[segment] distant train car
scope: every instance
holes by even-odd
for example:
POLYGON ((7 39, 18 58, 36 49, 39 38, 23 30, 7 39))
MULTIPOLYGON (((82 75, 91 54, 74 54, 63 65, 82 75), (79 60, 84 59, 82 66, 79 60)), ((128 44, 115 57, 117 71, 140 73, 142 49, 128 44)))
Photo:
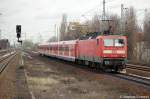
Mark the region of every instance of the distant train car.
POLYGON ((70 61, 75 61, 76 57, 76 49, 77 41, 75 40, 71 40, 73 41, 62 41, 58 42, 46 43, 41 44, 38 46, 38 50, 40 54, 45 55, 56 57, 70 61))
POLYGON ((87 39, 80 40, 66 41, 54 42, 50 43, 40 44, 38 48, 39 48, 39 53, 43 55, 51 56, 59 58, 66 60, 84 64, 88 65, 92 67, 96 67, 100 68, 114 71, 119 72, 125 70, 126 66, 127 50, 127 41, 125 36, 109 35, 111 36, 98 36, 92 39, 91 38, 87 39))
POLYGON ((10 47, 10 44, 8 39, 1 39, 0 42, 0 50, 4 50, 10 47))

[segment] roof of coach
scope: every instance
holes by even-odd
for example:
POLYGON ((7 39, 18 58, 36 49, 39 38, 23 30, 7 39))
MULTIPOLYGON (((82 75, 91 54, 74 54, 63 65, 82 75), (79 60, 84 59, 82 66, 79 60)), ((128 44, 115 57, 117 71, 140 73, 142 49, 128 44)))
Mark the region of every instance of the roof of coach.
POLYGON ((49 42, 46 42, 38 44, 38 46, 45 46, 51 44, 49 42))
POLYGON ((62 41, 58 44, 76 44, 77 40, 70 40, 68 41, 62 41))
POLYGON ((39 46, 43 46, 52 45, 56 45, 60 44, 58 45, 63 44, 76 44, 77 40, 68 40, 70 41, 65 41, 53 42, 43 43, 39 44, 39 46))

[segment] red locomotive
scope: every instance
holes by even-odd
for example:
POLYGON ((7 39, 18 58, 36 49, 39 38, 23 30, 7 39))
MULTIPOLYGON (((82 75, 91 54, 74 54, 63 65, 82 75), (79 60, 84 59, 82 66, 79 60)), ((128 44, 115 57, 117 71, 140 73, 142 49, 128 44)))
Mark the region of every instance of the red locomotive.
POLYGON ((59 58, 66 60, 84 64, 88 65, 88 66, 101 68, 107 70, 112 70, 117 72, 124 71, 126 67, 127 49, 127 41, 125 36, 115 35, 98 35, 100 36, 92 37, 94 36, 83 37, 77 40, 65 41, 54 42, 50 43, 40 44, 38 48, 40 54, 54 57, 59 58))

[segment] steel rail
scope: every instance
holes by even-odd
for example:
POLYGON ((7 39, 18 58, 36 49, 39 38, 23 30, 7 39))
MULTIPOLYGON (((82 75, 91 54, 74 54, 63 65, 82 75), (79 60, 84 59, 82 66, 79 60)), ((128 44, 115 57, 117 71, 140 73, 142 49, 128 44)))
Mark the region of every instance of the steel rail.
POLYGON ((0 68, 0 74, 4 71, 7 66, 11 61, 17 54, 16 52, 12 54, 11 54, 6 58, 2 60, 1 59, 2 63, 0 65, 1 65, 0 68))
POLYGON ((132 69, 139 70, 143 71, 150 72, 150 67, 146 66, 135 65, 131 64, 127 64, 127 69, 132 69))
MULTIPOLYGON (((10 55, 5 56, 3 55, 1 59, 0 57, 0 63, 6 59, 13 54, 12 53, 11 51, 10 55)), ((14 51, 13 55, 15 53, 14 51)), ((8 54, 8 53, 7 52, 7 54, 8 54)), ((5 55, 6 55, 6 54, 5 53, 5 55)))
POLYGON ((122 74, 110 75, 121 79, 122 79, 136 83, 141 85, 147 88, 150 88, 150 79, 142 77, 137 76, 130 74, 129 74, 125 73, 127 74, 122 74))

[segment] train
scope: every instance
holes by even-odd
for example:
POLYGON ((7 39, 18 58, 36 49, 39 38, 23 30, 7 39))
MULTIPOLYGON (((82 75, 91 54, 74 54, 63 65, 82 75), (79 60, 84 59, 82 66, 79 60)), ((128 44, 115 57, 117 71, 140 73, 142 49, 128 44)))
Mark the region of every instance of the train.
POLYGON ((76 63, 83 64, 90 67, 105 70, 117 72, 125 72, 126 70, 127 51, 127 40, 126 36, 114 35, 101 35, 97 36, 90 36, 82 37, 76 40, 63 41, 44 43, 42 43, 38 45, 38 53, 39 51, 40 55, 44 55, 61 59, 68 61, 71 61, 76 63))

